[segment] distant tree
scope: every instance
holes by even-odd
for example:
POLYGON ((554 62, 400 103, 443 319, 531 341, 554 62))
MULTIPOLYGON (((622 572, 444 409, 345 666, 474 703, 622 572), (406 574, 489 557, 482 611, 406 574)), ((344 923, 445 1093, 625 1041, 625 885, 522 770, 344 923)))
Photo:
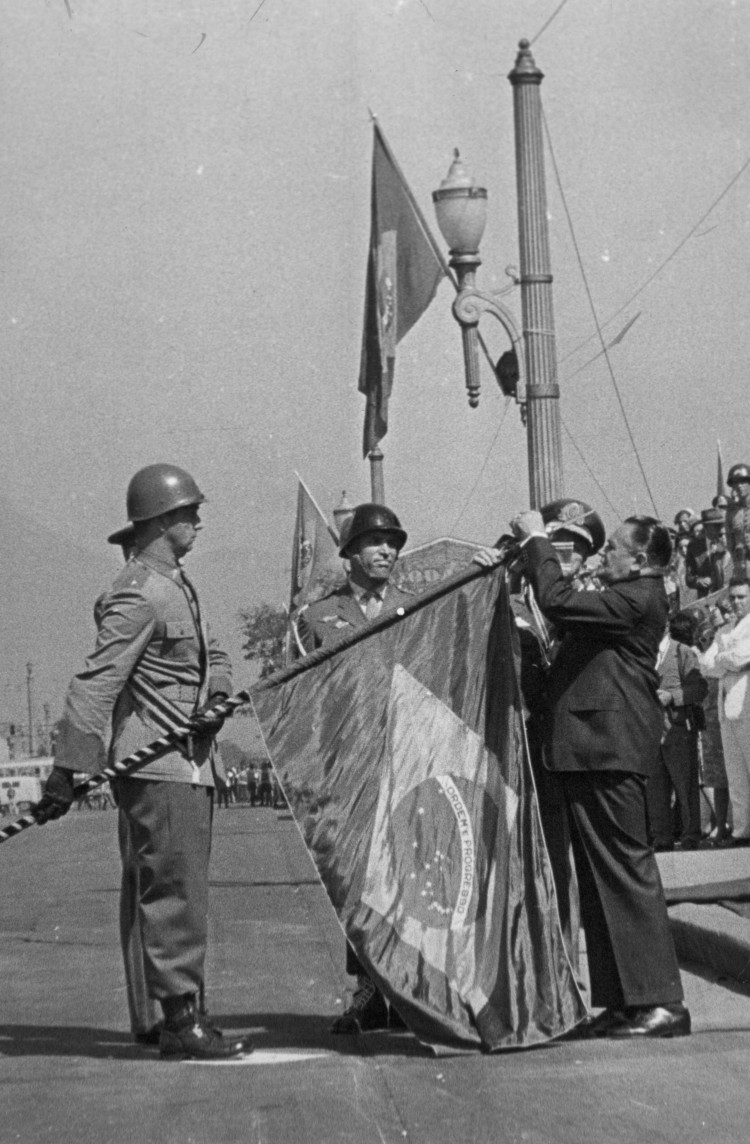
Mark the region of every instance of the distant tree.
POLYGON ((239 616, 241 634, 244 640, 242 647, 246 660, 258 661, 260 678, 264 678, 283 666, 284 662, 284 650, 287 628, 287 613, 283 607, 274 607, 266 603, 262 603, 252 608, 240 611, 239 616))

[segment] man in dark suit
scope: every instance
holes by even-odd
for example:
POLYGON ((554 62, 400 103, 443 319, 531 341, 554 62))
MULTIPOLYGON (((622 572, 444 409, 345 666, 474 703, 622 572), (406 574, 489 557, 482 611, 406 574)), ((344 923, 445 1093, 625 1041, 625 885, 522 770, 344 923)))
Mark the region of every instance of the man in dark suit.
POLYGON ((598 577, 604 585, 602 592, 578 592, 565 581, 539 512, 524 512, 512 522, 513 532, 522 542, 526 570, 544 615, 559 628, 563 638, 548 675, 544 734, 545 764, 560 776, 570 820, 588 954, 592 1005, 605 1011, 586 1029, 592 1035, 669 1037, 689 1034, 690 1028, 658 868, 647 838, 645 799, 646 781, 658 758, 663 718, 657 695, 656 660, 668 613, 663 577, 672 552, 667 528, 649 517, 631 517, 608 539, 598 577))
POLYGON ((696 590, 699 599, 727 587, 732 575, 732 561, 727 549, 725 528, 726 514, 719 508, 712 508, 701 511, 701 520, 704 532, 690 540, 685 559, 685 580, 688 587, 696 590))
MULTIPOLYGON (((387 612, 392 612, 413 599, 412 595, 400 589, 391 580, 399 553, 408 537, 395 513, 384 505, 364 503, 355 508, 348 524, 342 531, 339 555, 349 563, 347 582, 341 589, 302 609, 297 618, 298 637, 306 652, 332 644, 387 612)), ((351 946, 347 945, 346 971, 357 979, 357 984, 351 1005, 332 1023, 332 1033, 355 1034, 382 1028, 403 1028, 403 1023, 394 1009, 389 1012, 385 999, 368 976, 351 946)))

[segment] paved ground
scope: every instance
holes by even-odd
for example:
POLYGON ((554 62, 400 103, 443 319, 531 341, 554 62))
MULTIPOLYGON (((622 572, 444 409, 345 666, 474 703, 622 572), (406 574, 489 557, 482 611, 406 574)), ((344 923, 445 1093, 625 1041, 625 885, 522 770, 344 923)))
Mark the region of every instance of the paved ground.
POLYGON ((573 1042, 491 1058, 473 1055, 434 1058, 408 1034, 375 1034, 353 1041, 328 1035, 330 1017, 345 1001, 341 934, 288 814, 236 807, 218 814, 213 878, 209 1002, 224 1027, 256 1031, 257 1051, 244 1062, 217 1066, 165 1062, 129 1043, 116 928, 118 869, 114 812, 74 812, 63 822, 32 830, 0 847, 0 953, 4 994, 0 1022, 0 1142, 219 1144, 238 1141, 262 1144, 390 1144, 401 1141, 423 1144, 548 1144, 639 1144, 649 1142, 744 1144, 750 1135, 750 990, 701 969, 684 974, 695 1036, 672 1042, 573 1042))

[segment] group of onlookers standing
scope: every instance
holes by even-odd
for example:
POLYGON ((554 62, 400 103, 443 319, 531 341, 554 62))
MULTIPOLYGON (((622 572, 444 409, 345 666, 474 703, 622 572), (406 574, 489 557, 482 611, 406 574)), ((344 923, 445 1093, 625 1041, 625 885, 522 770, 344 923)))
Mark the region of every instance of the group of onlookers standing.
POLYGON ((660 766, 648 789, 648 810, 652 839, 655 849, 750 846, 750 698, 747 694, 750 665, 750 465, 737 464, 728 473, 731 497, 715 496, 711 506, 698 514, 683 508, 675 515, 673 532, 674 552, 668 589, 673 613, 659 655, 660 699, 665 712, 660 766))
POLYGON ((246 768, 231 767, 227 770, 225 784, 219 782, 217 796, 218 806, 227 808, 235 803, 248 803, 252 806, 279 808, 284 805, 283 793, 270 763, 266 761, 259 765, 252 763, 246 768))

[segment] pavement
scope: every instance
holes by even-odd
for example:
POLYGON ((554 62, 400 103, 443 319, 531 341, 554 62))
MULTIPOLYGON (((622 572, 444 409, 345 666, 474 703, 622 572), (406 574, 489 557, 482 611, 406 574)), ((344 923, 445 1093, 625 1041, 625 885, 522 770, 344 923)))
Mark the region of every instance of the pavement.
MULTIPOLYGON (((402 1140, 416 1144, 647 1144, 738 1144, 747 1140, 750 1108, 746 1071, 750 1046, 750 987, 707 963, 682 960, 686 997, 693 1016, 693 1036, 673 1041, 568 1041, 488 1058, 476 1053, 434 1056, 407 1033, 375 1033, 359 1038, 332 1037, 328 1024, 347 1001, 342 934, 289 813, 239 806, 217 813, 212 874, 208 999, 213 1017, 226 1029, 252 1032, 256 1051, 239 1062, 209 1065, 161 1061, 155 1051, 138 1048, 130 1042, 117 932, 119 869, 114 811, 73 811, 63 821, 30 830, 0 847, 0 958, 3 999, 0 1014, 0 1142, 74 1144, 245 1144, 393 1144, 402 1140)), ((744 852, 668 856, 662 867, 671 892, 689 893, 710 874, 722 888, 745 877, 744 852)), ((669 908, 680 928, 686 909, 707 911, 701 930, 710 931, 714 910, 738 919, 730 908, 681 900, 669 908)), ((728 926, 734 950, 741 946, 737 934, 728 926)), ((731 966, 745 970, 738 953, 731 966)))
POLYGON ((657 858, 668 903, 671 928, 680 960, 699 963, 720 978, 727 978, 742 984, 750 984, 750 848, 662 853, 657 858))

